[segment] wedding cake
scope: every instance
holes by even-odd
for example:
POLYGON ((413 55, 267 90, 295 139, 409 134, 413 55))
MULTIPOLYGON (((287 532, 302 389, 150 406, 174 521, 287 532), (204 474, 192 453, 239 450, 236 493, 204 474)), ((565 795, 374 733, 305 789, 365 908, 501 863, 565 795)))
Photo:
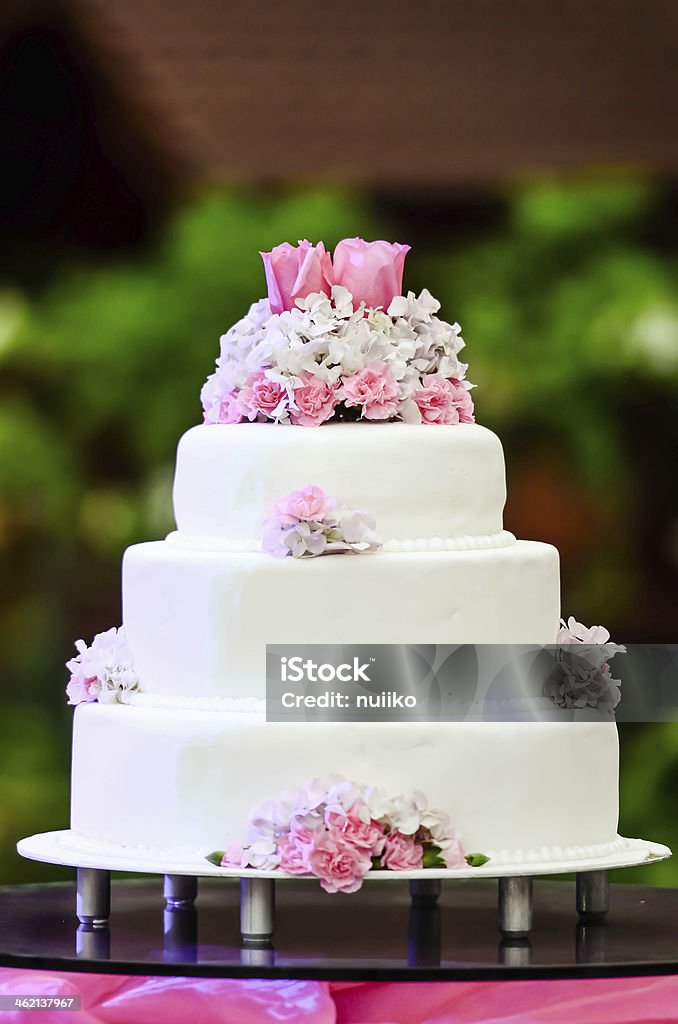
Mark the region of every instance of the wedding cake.
MULTIPOLYGON (((75 709, 72 773, 72 831, 89 841, 203 856, 225 850, 222 863, 332 876, 363 870, 345 865, 337 842, 362 850, 362 867, 458 866, 471 850, 500 864, 558 862, 604 855, 618 848, 618 740, 613 721, 267 722, 264 708, 266 644, 556 644, 560 622, 558 552, 549 544, 517 539, 504 529, 505 470, 502 446, 496 435, 476 422, 459 326, 438 318, 439 303, 427 292, 403 294, 401 285, 407 245, 346 239, 330 254, 319 244, 282 245, 263 255, 269 294, 223 336, 217 367, 202 390, 204 421, 180 438, 173 491, 176 530, 163 541, 134 545, 124 554, 122 628, 98 636, 89 648, 80 640, 67 691, 75 709)), ((571 621, 568 639, 595 641, 596 637, 571 621)))

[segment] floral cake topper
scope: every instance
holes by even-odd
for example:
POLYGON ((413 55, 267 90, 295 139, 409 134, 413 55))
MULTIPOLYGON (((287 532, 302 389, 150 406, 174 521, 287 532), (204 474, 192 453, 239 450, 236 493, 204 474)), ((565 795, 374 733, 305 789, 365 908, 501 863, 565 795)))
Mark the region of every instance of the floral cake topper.
POLYGON ((127 639, 125 630, 123 626, 96 634, 90 647, 81 638, 74 643, 79 654, 67 662, 70 678, 66 690, 69 704, 75 705, 86 702, 115 703, 121 701, 124 694, 139 691, 139 681, 127 639))
POLYGON ((225 850, 211 853, 207 859, 218 866, 242 869, 277 870, 290 874, 316 876, 325 891, 350 893, 359 890, 365 876, 372 870, 408 871, 426 868, 450 869, 483 866, 489 858, 479 853, 465 854, 458 832, 445 812, 429 808, 425 793, 418 792, 390 797, 381 789, 357 784, 339 775, 331 775, 325 779, 310 779, 296 791, 282 793, 280 800, 267 800, 253 808, 249 816, 244 843, 233 843, 225 850))
POLYGON ((563 619, 556 639, 555 660, 543 687, 543 695, 560 708, 570 710, 595 710, 604 714, 611 713, 619 702, 621 681, 612 677, 610 662, 617 653, 626 653, 626 647, 611 642, 609 630, 601 626, 586 627, 571 616, 566 623, 563 619))
POLYGON ((322 242, 283 243, 263 256, 269 298, 260 300, 222 338, 216 371, 208 378, 201 393, 205 422, 227 424, 258 421, 316 427, 331 419, 400 420, 410 423, 453 424, 474 422, 471 384, 466 378, 467 365, 458 358, 464 344, 458 323, 449 324, 436 316, 441 304, 427 292, 402 294, 402 276, 408 245, 356 238, 340 241, 331 257, 322 242))
POLYGON ((334 554, 374 552, 382 546, 382 540, 375 531, 376 525, 372 516, 365 510, 353 510, 340 506, 317 486, 309 485, 272 501, 270 514, 264 523, 262 550, 276 557, 292 556, 298 558, 334 554))

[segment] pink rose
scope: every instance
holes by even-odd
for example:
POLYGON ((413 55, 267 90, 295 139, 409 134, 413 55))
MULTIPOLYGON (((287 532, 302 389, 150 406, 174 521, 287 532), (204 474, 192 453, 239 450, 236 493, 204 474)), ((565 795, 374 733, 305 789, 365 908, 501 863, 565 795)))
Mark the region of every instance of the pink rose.
POLYGON ((317 833, 314 837, 314 841, 308 860, 310 872, 320 879, 321 887, 328 892, 355 892, 360 888, 364 877, 371 868, 371 860, 369 852, 346 842, 341 833, 335 830, 317 833))
POLYGON ((314 246, 306 240, 302 240, 297 247, 285 242, 273 248, 270 253, 260 252, 264 265, 270 306, 272 313, 278 313, 295 308, 295 300, 319 292, 330 295, 331 261, 322 242, 314 246))
POLYGON ((85 678, 82 672, 75 671, 71 676, 66 688, 66 692, 69 705, 75 705, 85 702, 92 702, 97 700, 100 687, 97 677, 85 678))
POLYGON ((395 871, 402 871, 420 869, 423 865, 423 849, 421 845, 415 842, 414 837, 401 834, 399 831, 395 831, 386 837, 383 854, 382 862, 386 868, 395 871))
POLYGON ((368 308, 380 307, 387 310, 393 298, 402 294, 402 280, 405 257, 410 246, 382 241, 367 242, 359 237, 340 241, 334 250, 332 269, 333 274, 332 283, 341 285, 351 291, 355 309, 363 300, 368 308))
POLYGON ((304 827, 291 829, 281 840, 278 845, 278 852, 280 859, 280 869, 293 874, 309 874, 309 856, 315 837, 314 831, 304 827))
POLYGON ((289 494, 276 499, 272 503, 272 511, 282 518, 284 522, 291 523, 306 520, 306 521, 321 522, 334 506, 334 502, 328 498, 322 489, 314 485, 310 485, 294 491, 289 494))
POLYGON ((422 377, 422 387, 414 392, 413 398, 421 414, 423 423, 453 424, 474 422, 474 406, 468 390, 457 379, 444 377, 439 374, 430 374, 422 377))
POLYGON ((294 401, 298 410, 291 410, 290 416, 293 424, 305 426, 317 426, 328 420, 332 416, 339 399, 337 395, 337 385, 331 385, 307 372, 303 372, 300 376, 302 384, 294 389, 294 401))
POLYGON ((367 822, 363 821, 358 812, 358 808, 354 807, 348 811, 338 810, 327 810, 325 816, 325 824, 330 830, 341 833, 345 841, 358 848, 368 851, 372 857, 380 855, 384 847, 385 839, 383 829, 377 821, 371 820, 367 822))
POLYGON ((363 370, 343 380, 342 396, 347 406, 362 406, 362 416, 371 420, 389 419, 396 414, 400 394, 398 385, 386 364, 377 362, 367 365, 363 370))
POLYGON ((239 393, 239 403, 245 414, 252 422, 260 413, 270 419, 278 419, 284 416, 287 409, 287 392, 279 383, 266 377, 262 370, 250 376, 246 387, 239 393))

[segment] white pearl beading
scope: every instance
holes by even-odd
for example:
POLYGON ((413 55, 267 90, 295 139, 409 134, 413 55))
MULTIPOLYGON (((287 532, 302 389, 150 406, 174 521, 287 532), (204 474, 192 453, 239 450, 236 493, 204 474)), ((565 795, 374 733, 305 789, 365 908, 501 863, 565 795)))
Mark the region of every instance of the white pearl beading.
MULTIPOLYGON (((382 551, 386 553, 465 551, 504 548, 516 543, 516 537, 508 531, 503 530, 493 534, 444 538, 439 537, 387 540, 383 545, 382 551)), ((174 530, 166 537, 166 541, 174 546, 188 550, 219 551, 230 553, 261 553, 261 541, 256 538, 240 541, 213 535, 187 535, 174 530)))

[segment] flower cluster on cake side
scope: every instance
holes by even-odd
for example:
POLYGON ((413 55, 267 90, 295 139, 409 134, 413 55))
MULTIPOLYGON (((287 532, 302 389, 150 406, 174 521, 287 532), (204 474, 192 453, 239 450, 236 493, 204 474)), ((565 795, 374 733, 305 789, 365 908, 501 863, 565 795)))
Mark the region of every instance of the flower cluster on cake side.
POLYGON ((458 358, 464 344, 458 323, 449 324, 437 316, 441 304, 428 292, 402 294, 402 276, 408 245, 352 238, 340 241, 330 256, 323 243, 282 244, 262 255, 269 296, 253 304, 248 313, 223 336, 216 370, 208 379, 200 392, 206 424, 228 424, 259 421, 315 427, 335 418, 432 424, 474 423, 474 411, 466 365, 458 358))
POLYGON ((611 642, 609 630, 602 626, 587 627, 570 617, 566 622, 562 620, 557 636, 553 666, 544 684, 543 695, 559 708, 566 710, 594 710, 603 714, 613 712, 621 698, 621 680, 612 677, 610 663, 616 654, 626 653, 626 647, 611 642))
MULTIPOLYGON (((374 522, 367 512, 342 509, 330 500, 320 488, 311 486, 294 492, 274 502, 271 517, 267 520, 263 548, 276 557, 290 556, 300 558, 332 553, 362 553, 376 551, 381 543, 374 529, 374 522)), ((615 654, 626 653, 626 647, 611 642, 609 631, 603 626, 586 627, 570 616, 566 624, 563 620, 557 635, 552 668, 543 686, 542 694, 561 710, 596 710, 604 713, 612 712, 619 702, 621 681, 612 677, 610 663, 615 654)), ((69 704, 92 703, 125 703, 128 696, 142 689, 124 627, 120 626, 95 635, 89 647, 81 638, 74 643, 78 654, 66 663, 69 675, 66 691, 69 704)))
POLYGON ((409 871, 425 868, 454 869, 483 866, 489 859, 481 853, 465 853, 458 833, 447 814, 428 807, 426 795, 419 791, 406 795, 390 796, 380 789, 355 783, 339 775, 332 775, 325 779, 310 779, 295 791, 284 793, 279 800, 267 800, 253 808, 250 814, 244 844, 233 843, 224 851, 215 851, 206 859, 219 866, 241 869, 279 870, 288 874, 315 876, 329 893, 358 891, 367 873, 374 870, 409 871))
POLYGON ((124 694, 136 692, 140 689, 139 679, 135 669, 124 626, 96 634, 89 647, 81 638, 74 643, 79 654, 65 663, 70 675, 66 690, 69 703, 73 705, 86 702, 115 703, 120 701, 124 694))
POLYGON ((264 523, 262 549, 275 557, 291 556, 298 558, 334 554, 358 554, 376 552, 382 545, 382 541, 376 532, 375 519, 364 509, 354 510, 338 505, 336 500, 329 498, 320 487, 310 485, 274 500, 271 505, 270 513, 264 523))

